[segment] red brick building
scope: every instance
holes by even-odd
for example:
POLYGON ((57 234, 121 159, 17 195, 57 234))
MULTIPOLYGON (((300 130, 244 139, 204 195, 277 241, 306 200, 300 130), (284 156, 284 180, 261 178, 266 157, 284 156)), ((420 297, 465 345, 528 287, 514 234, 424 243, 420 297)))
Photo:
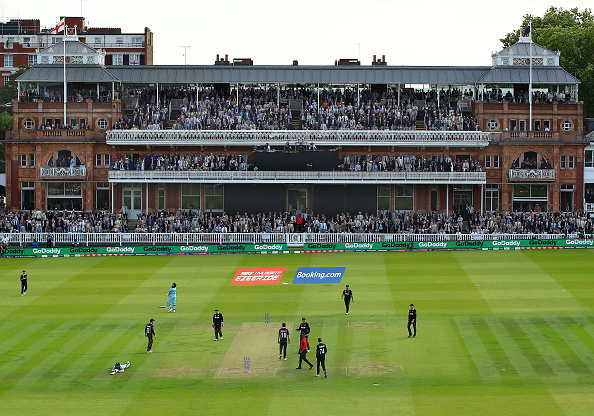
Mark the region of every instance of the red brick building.
MULTIPOLYGON (((387 210, 451 211, 454 205, 470 205, 475 211, 510 210, 582 210, 584 195, 584 146, 583 105, 577 98, 578 80, 559 67, 558 54, 531 43, 520 43, 493 55, 493 67, 458 67, 322 66, 318 67, 237 65, 132 67, 91 65, 67 66, 67 82, 80 86, 94 85, 113 92, 108 101, 62 103, 43 100, 13 103, 14 128, 6 143, 7 175, 7 206, 14 208, 117 210, 125 203, 133 213, 142 211, 192 209, 234 212, 280 211, 304 208, 326 213, 387 210), (127 86, 154 88, 158 92, 163 86, 199 89, 212 85, 231 94, 234 88, 280 88, 285 84, 307 86, 315 93, 321 83, 344 88, 397 91, 398 102, 402 91, 420 88, 433 91, 460 90, 460 96, 452 104, 477 122, 478 131, 337 130, 317 131, 283 130, 266 131, 144 130, 112 130, 118 119, 131 110, 129 103, 139 98, 117 99, 127 86), (362 155, 369 157, 401 157, 435 161, 445 158, 478 162, 480 170, 462 172, 450 171, 434 172, 374 171, 356 172, 340 169, 348 159, 362 155), (154 170, 143 162, 157 155, 211 155, 233 156, 254 166, 268 156, 271 168, 245 171, 154 170), (286 142, 315 144, 316 152, 282 152, 286 142), (112 170, 110 164, 133 159, 148 169, 112 170), (88 126, 88 129, 38 129, 47 124, 88 126), (316 157, 338 159, 338 165, 322 164, 316 157), (527 99, 532 71, 533 102, 527 99), (286 169, 292 163, 301 163, 302 169, 286 169), (260 152, 267 145, 278 152, 260 152), (63 163, 72 159, 72 167, 63 163)), ((62 81, 62 65, 39 65, 19 78, 20 91, 39 85, 40 94, 44 78, 62 81)), ((276 100, 279 106, 293 107, 277 93, 276 100)))

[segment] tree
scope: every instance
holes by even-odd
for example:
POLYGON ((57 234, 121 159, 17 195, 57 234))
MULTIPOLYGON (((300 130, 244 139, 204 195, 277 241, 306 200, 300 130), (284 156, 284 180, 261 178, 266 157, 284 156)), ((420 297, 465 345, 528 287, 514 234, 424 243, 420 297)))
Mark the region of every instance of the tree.
MULTIPOLYGON (((7 111, 3 111, 0 115, 0 131, 4 132, 6 130, 12 130, 13 124, 13 118, 7 111)), ((5 173, 5 147, 3 143, 0 143, 0 173, 5 173)))
MULTIPOLYGON (((536 43, 554 51, 561 51, 560 64, 563 68, 581 81, 579 88, 579 99, 584 102, 584 117, 594 117, 594 16, 591 9, 586 9, 581 12, 576 8, 566 10, 562 8, 550 7, 542 17, 525 14, 521 27, 525 28, 531 21, 532 40, 536 43)), ((518 41, 521 29, 507 34, 500 40, 505 49, 518 41)))
POLYGON ((16 83, 16 79, 31 68, 26 65, 20 65, 17 71, 9 75, 9 81, 7 85, 0 87, 0 104, 5 104, 10 103, 13 99, 17 99, 18 93, 16 83))

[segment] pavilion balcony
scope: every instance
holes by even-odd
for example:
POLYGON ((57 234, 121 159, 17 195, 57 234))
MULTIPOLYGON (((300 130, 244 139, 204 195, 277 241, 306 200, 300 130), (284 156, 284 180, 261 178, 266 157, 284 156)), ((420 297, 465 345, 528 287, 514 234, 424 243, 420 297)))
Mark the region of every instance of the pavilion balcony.
POLYGON ((510 182, 511 181, 554 181, 556 178, 556 171, 552 169, 510 169, 508 172, 510 182))
POLYGON ((157 183, 181 183, 185 182, 200 183, 301 183, 336 184, 401 184, 405 183, 422 184, 452 184, 456 183, 475 184, 486 184, 486 172, 362 172, 340 171, 304 171, 300 172, 290 171, 206 171, 198 170, 176 171, 145 171, 111 170, 109 174, 109 182, 116 183, 128 182, 157 183))
POLYGON ((230 146, 263 145, 267 143, 273 146, 282 146, 289 142, 292 146, 296 143, 314 144, 318 146, 386 146, 464 147, 487 147, 490 141, 490 133, 473 131, 376 131, 342 130, 321 131, 305 130, 255 130, 251 131, 233 130, 218 130, 214 131, 202 130, 112 130, 107 132, 106 141, 109 145, 181 146, 230 146))
POLYGON ((69 167, 54 167, 44 166, 39 169, 39 178, 85 178, 87 174, 86 166, 79 166, 71 168, 69 167))

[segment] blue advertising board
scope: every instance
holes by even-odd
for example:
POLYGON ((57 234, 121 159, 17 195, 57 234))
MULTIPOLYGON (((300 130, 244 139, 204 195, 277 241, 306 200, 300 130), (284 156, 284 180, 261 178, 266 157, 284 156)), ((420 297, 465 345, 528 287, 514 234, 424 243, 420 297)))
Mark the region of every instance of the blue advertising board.
POLYGON ((292 284, 331 284, 340 283, 345 271, 346 267, 308 267, 306 268, 298 268, 292 284))

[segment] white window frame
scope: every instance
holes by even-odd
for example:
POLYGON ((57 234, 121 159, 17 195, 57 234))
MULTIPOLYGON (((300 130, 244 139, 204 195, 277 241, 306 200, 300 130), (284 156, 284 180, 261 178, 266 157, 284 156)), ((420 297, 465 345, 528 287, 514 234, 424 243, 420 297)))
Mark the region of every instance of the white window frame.
POLYGON ((493 158, 493 169, 499 169, 500 167, 500 160, 499 155, 494 155, 493 158))
POLYGON ((140 54, 129 54, 129 65, 132 65, 132 62, 137 61, 140 65, 140 60, 141 56, 140 54))
POLYGON ((97 153, 95 159, 95 166, 97 167, 101 167, 102 165, 101 154, 99 153, 97 153))
POLYGON ((561 130, 566 131, 571 131, 573 128, 573 122, 570 120, 564 120, 561 124, 561 130))
POLYGON ((589 168, 587 167, 591 168, 594 167, 594 150, 585 150, 585 152, 584 167, 589 168))
POLYGON ((568 169, 575 169, 575 156, 571 155, 569 155, 568 158, 568 165, 567 163, 568 169))
POLYGON ((14 67, 14 55, 12 54, 4 54, 4 67, 7 68, 11 67, 10 68, 14 67))
POLYGON ((27 155, 25 154, 21 154, 20 157, 20 167, 22 168, 26 168, 27 166, 27 155))
POLYGON ((492 131, 497 130, 499 127, 499 123, 497 120, 493 119, 492 119, 487 122, 487 128, 492 131))
POLYGON ((109 153, 105 153, 104 156, 104 167, 110 167, 110 155, 109 153))
POLYGON ((124 42, 124 38, 122 37, 116 37, 115 39, 115 43, 118 44, 123 44, 124 42))
POLYGON ((565 155, 561 155, 560 158, 560 169, 566 169, 567 167, 567 157, 565 155))
POLYGON ((491 155, 485 155, 485 167, 486 169, 490 169, 491 167, 491 155))
POLYGON ((28 55, 28 66, 32 67, 33 66, 37 64, 37 55, 35 54, 32 54, 28 55))
POLYGON ((28 167, 33 168, 35 167, 35 154, 30 153, 28 156, 28 167))
POLYGON ((102 130, 103 130, 107 129, 109 125, 107 120, 104 118, 99 118, 97 121, 97 127, 102 130))
POLYGON ((102 42, 102 38, 100 37, 94 37, 94 43, 95 45, 103 43, 102 42))
POLYGON ((28 117, 23 122, 23 128, 27 130, 31 130, 35 128, 35 122, 32 118, 28 117))
POLYGON ((123 65, 123 54, 113 54, 112 57, 112 65, 116 66, 120 66, 123 65))

